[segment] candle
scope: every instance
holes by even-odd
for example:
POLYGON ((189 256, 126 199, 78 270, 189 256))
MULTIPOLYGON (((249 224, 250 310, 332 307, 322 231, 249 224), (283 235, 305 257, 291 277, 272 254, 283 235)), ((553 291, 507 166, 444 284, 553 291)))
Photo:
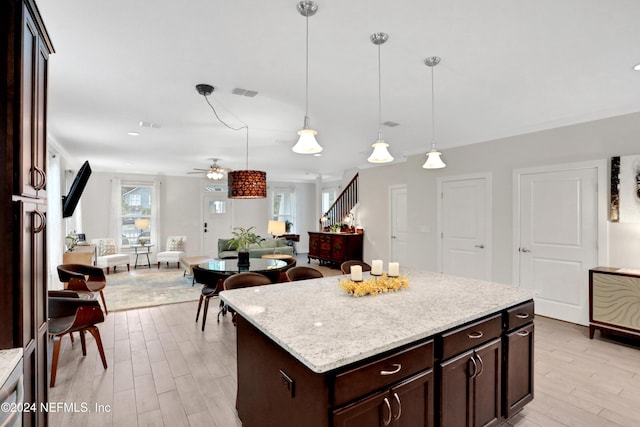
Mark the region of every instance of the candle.
POLYGON ((362 270, 362 266, 356 265, 352 265, 351 268, 350 272, 351 276, 351 280, 355 282, 359 282, 363 280, 362 270))
POLYGON ((388 265, 388 275, 394 277, 400 276, 399 275, 399 263, 397 262, 389 262, 388 265))
POLYGON ((383 261, 381 260, 372 260, 371 273, 373 275, 381 275, 382 273, 383 261))

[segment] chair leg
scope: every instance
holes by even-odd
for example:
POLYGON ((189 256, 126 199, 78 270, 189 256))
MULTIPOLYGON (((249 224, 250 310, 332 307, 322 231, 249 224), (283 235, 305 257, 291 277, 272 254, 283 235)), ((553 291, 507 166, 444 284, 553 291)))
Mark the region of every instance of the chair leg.
POLYGON ((106 313, 108 316, 108 311, 105 299, 103 292, 103 290, 100 290, 99 292, 103 305, 105 311, 105 315, 106 313))
MULTIPOLYGON (((107 265, 106 270, 107 275, 109 275, 110 271, 110 267, 108 266, 107 265)), ((114 270, 115 272, 115 268, 114 266, 114 270)))
POLYGON ((79 332, 80 336, 81 345, 83 356, 86 356, 86 338, 84 332, 84 330, 80 330, 79 332))
POLYGON ((127 268, 130 273, 130 265, 128 262, 127 267, 127 268))
POLYGON ((96 342, 101 359, 104 369, 107 369, 107 364, 99 330, 96 326, 92 326, 86 329, 91 333, 94 338, 96 342))
POLYGON ((54 387, 56 378, 59 355, 61 342, 61 336, 53 336, 53 345, 52 364, 51 368, 50 387, 54 387))
POLYGON ((157 262, 157 269, 160 269, 160 266, 161 262, 157 262))
POLYGON ((205 302, 203 316, 202 329, 200 330, 204 331, 206 323, 206 318, 209 304, 210 298, 211 297, 205 297, 205 302))
POLYGON ((220 301, 219 311, 217 315, 217 321, 219 324, 220 320, 220 316, 221 314, 225 315, 226 314, 224 302, 222 301, 220 301))
POLYGON ((198 320, 199 316, 204 296, 201 293, 199 300, 197 312, 196 319, 196 323, 198 320))
POLYGON ((177 268, 180 269, 180 263, 178 260, 177 264, 177 268))

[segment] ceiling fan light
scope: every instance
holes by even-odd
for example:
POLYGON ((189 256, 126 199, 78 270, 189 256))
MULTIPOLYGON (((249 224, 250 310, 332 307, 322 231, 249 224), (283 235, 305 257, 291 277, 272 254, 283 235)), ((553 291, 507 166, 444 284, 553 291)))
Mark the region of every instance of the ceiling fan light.
POLYGON ((432 150, 427 153, 427 158, 425 162, 422 167, 426 169, 438 169, 446 167, 446 164, 442 161, 441 157, 441 152, 434 150, 432 150))
POLYGON ((393 161, 394 159, 387 149, 387 147, 390 145, 381 140, 377 140, 372 146, 374 148, 372 153, 367 160, 371 163, 388 163, 393 161))
POLYGON ((310 129, 305 128, 298 131, 299 138, 296 144, 292 148, 293 151, 300 154, 313 154, 320 153, 323 149, 316 140, 315 135, 317 135, 317 131, 310 129))
POLYGON ((210 170, 206 175, 208 179, 213 180, 221 180, 223 177, 225 175, 218 170, 216 169, 214 170, 210 170))

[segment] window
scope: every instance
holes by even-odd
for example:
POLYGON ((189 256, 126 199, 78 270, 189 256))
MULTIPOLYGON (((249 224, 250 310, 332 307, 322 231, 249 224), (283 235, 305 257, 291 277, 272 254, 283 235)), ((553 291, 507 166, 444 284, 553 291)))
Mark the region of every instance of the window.
POLYGON ((286 222, 286 231, 291 233, 295 232, 295 190, 292 188, 274 188, 273 197, 271 220, 282 221, 286 222))
POLYGON ((327 212, 332 205, 335 201, 337 197, 339 187, 329 187, 322 189, 322 213, 327 212))
POLYGON ((120 225, 122 242, 122 246, 126 246, 140 242, 140 237, 150 242, 151 231, 154 225, 152 222, 152 207, 153 185, 129 185, 126 183, 122 183, 121 188, 121 216, 122 220, 120 225))
POLYGON ((209 213, 214 214, 225 214, 226 212, 226 202, 224 201, 210 201, 209 204, 209 213))

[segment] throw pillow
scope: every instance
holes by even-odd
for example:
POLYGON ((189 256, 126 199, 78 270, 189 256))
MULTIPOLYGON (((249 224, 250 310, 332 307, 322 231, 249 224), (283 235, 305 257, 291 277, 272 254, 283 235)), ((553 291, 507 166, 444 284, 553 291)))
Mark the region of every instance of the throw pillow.
POLYGON ((168 246, 168 250, 171 251, 183 251, 184 249, 184 243, 182 238, 178 239, 170 239, 169 245, 168 246))
POLYGON ((99 250, 100 256, 103 256, 116 254, 116 247, 115 242, 108 240, 101 240, 99 246, 99 250))

